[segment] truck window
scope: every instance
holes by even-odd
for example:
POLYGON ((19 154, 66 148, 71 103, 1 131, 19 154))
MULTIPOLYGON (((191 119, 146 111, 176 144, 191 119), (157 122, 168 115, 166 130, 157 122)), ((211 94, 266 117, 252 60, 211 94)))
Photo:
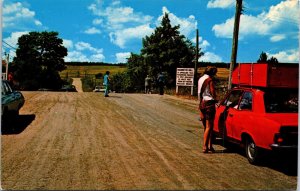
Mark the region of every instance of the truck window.
POLYGON ((242 110, 252 110, 252 96, 253 98, 252 92, 245 92, 243 95, 243 96, 240 102, 239 109, 242 110))
POLYGON ((223 104, 224 105, 228 107, 236 108, 236 109, 238 108, 238 104, 242 94, 243 94, 243 91, 241 90, 235 90, 231 91, 229 95, 223 104))
POLYGON ((266 112, 269 113, 297 113, 298 111, 298 90, 290 89, 274 89, 270 90, 267 90, 264 95, 265 107, 266 112))

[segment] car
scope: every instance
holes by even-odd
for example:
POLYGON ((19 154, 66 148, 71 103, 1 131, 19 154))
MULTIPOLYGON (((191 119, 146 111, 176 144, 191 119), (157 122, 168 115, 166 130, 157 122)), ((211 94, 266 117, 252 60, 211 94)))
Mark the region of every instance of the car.
POLYGON ((24 105, 25 101, 24 97, 21 92, 12 89, 12 88, 9 82, 10 81, 2 80, 1 81, 1 100, 2 105, 1 112, 2 122, 7 123, 5 122, 10 122, 19 115, 19 111, 23 105, 24 105))
MULTIPOLYGON (((230 90, 227 94, 216 106, 216 113, 214 122, 213 135, 221 138, 227 142, 237 143, 244 146, 247 159, 252 164, 257 164, 267 150, 279 152, 284 151, 289 151, 293 152, 297 151, 298 145, 298 83, 286 80, 286 84, 283 84, 284 80, 282 79, 279 84, 274 82, 270 86, 270 78, 265 85, 259 85, 255 83, 260 83, 263 81, 250 80, 252 84, 246 83, 240 85, 233 77, 233 80, 237 86, 230 90)), ((288 72, 289 79, 294 79, 292 73, 294 72, 288 72)), ((244 75, 242 71, 239 75, 244 75)), ((239 69, 239 73, 243 70, 239 69)), ((239 76, 239 80, 243 77, 239 76)))
POLYGON ((73 85, 63 85, 61 89, 60 90, 60 91, 67 92, 77 92, 76 87, 73 85))
POLYGON ((95 86, 95 90, 94 88, 93 92, 104 92, 105 90, 103 87, 99 86, 95 86))

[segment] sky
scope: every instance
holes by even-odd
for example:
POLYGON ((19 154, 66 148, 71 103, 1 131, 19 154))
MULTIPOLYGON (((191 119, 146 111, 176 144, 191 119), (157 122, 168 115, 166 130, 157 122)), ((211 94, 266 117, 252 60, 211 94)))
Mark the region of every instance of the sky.
MULTIPOLYGON (((204 54, 198 61, 217 62, 224 62, 229 63, 231 58, 233 29, 236 1, 232 0, 4 0, 2 10, 2 51, 8 53, 11 60, 15 55, 18 38, 32 31, 55 31, 59 33, 59 38, 63 39, 63 44, 68 50, 68 56, 64 58, 66 62, 92 62, 125 63, 131 52, 139 54, 142 47, 142 39, 146 36, 150 36, 156 27, 160 25, 164 14, 168 13, 173 26, 180 25, 180 33, 196 44, 196 28, 199 32, 199 46, 204 54)), ((240 20, 240 26, 238 48, 237 62, 256 62, 262 51, 267 53, 268 57, 276 57, 278 61, 290 63, 299 62, 299 0, 243 0, 243 13, 240 20)))

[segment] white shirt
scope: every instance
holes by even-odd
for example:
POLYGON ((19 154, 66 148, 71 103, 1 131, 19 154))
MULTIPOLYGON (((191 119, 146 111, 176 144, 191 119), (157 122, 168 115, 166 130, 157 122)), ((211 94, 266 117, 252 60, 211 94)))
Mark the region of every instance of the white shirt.
MULTIPOLYGON (((202 86, 204 82, 208 77, 209 79, 209 75, 205 74, 200 78, 199 77, 198 84, 198 99, 200 102, 200 94, 202 86)), ((202 96, 203 98, 203 100, 212 100, 214 99, 210 92, 210 88, 208 84, 203 92, 202 96)))

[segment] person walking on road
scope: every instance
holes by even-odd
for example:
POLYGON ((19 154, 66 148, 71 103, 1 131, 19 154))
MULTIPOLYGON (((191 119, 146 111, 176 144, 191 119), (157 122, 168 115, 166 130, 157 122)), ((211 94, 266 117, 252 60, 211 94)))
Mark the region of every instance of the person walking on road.
POLYGON ((152 93, 150 92, 151 86, 150 87, 151 84, 151 79, 148 74, 145 79, 145 94, 152 93))
POLYGON ((215 86, 213 80, 212 81, 213 76, 215 76, 217 72, 217 68, 215 67, 208 66, 205 71, 203 77, 199 78, 198 85, 198 91, 199 95, 197 96, 200 98, 199 107, 200 113, 200 117, 204 127, 203 148, 203 153, 214 152, 214 148, 212 146, 212 137, 213 125, 216 111, 215 104, 217 103, 216 99, 216 95, 215 86))
POLYGON ((157 78, 159 89, 159 94, 162 95, 164 94, 164 88, 165 82, 165 78, 162 72, 160 73, 159 74, 157 78))
POLYGON ((109 94, 110 79, 109 76, 110 72, 108 71, 106 71, 106 75, 105 73, 103 83, 105 90, 104 95, 105 97, 109 97, 108 93, 109 94))

